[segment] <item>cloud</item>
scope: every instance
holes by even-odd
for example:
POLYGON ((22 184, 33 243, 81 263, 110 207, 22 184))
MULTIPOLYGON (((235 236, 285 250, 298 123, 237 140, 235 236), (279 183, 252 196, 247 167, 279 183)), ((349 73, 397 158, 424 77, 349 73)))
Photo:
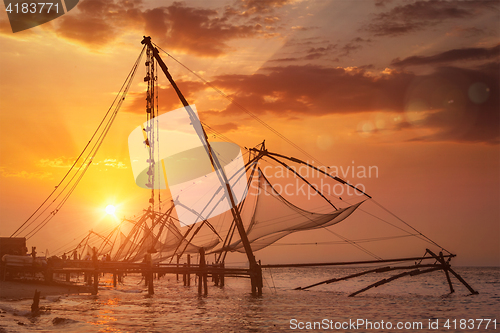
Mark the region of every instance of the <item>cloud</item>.
MULTIPOLYGON (((223 90, 232 91, 232 96, 236 102, 246 107, 256 113, 270 112, 278 116, 319 115, 334 113, 362 112, 382 109, 401 110, 404 105, 403 97, 405 93, 404 89, 415 76, 412 74, 394 71, 389 74, 375 77, 370 75, 362 69, 356 68, 335 68, 312 65, 269 67, 265 69, 265 74, 261 73, 250 75, 228 75, 218 76, 212 83, 223 90)), ((230 104, 225 112, 242 113, 235 104, 230 104)))
POLYGON ((137 28, 141 25, 143 18, 141 9, 142 1, 138 0, 125 1, 125 0, 112 1, 102 0, 87 0, 79 3, 75 10, 53 22, 48 28, 53 30, 58 36, 84 45, 91 48, 99 48, 117 39, 126 29, 137 28))
POLYGON ((491 48, 464 48, 451 50, 431 56, 412 56, 401 60, 398 58, 392 60, 391 65, 399 67, 418 65, 426 65, 452 62, 457 61, 486 60, 500 58, 500 44, 491 48))
POLYGON ((484 10, 493 8, 497 11, 495 2, 481 1, 417 1, 412 3, 397 6, 385 12, 379 14, 363 29, 377 36, 396 36, 423 30, 449 20, 458 19, 467 19, 475 16, 484 10))
MULTIPOLYGON (((277 21, 272 17, 259 17, 265 10, 260 1, 254 3, 246 2, 239 4, 241 9, 243 5, 249 8, 245 15, 238 15, 238 10, 219 10, 191 7, 176 1, 168 6, 145 9, 143 1, 139 0, 85 0, 78 4, 77 9, 55 21, 47 28, 52 30, 60 37, 83 45, 90 48, 100 48, 114 42, 120 37, 133 31, 140 35, 150 35, 159 43, 169 46, 169 49, 201 56, 210 57, 220 56, 231 50, 228 42, 235 39, 272 36, 267 30, 272 30, 272 26, 277 21), (268 29, 258 23, 261 19, 267 23, 268 29)), ((278 8, 287 1, 272 1, 274 8, 278 8)))
POLYGON ((413 141, 437 141, 480 142, 494 144, 500 143, 500 108, 499 94, 500 88, 499 80, 500 64, 496 62, 479 69, 464 69, 453 67, 446 67, 438 68, 434 74, 417 77, 408 88, 405 100, 405 113, 407 121, 402 127, 412 127, 418 130, 424 129, 431 130, 432 134, 416 136, 413 141))
POLYGON ((211 83, 224 91, 231 92, 231 96, 236 103, 232 103, 217 117, 237 117, 246 115, 237 105, 242 105, 253 113, 259 115, 268 114, 285 119, 301 119, 305 117, 315 117, 331 114, 350 114, 354 113, 385 112, 399 113, 405 120, 392 130, 402 130, 415 129, 418 133, 425 130, 432 135, 420 135, 414 140, 437 141, 500 143, 500 115, 498 63, 492 63, 475 69, 464 69, 453 67, 442 67, 428 75, 417 75, 410 72, 387 70, 379 74, 373 74, 362 68, 335 68, 310 65, 274 67, 266 68, 263 72, 251 75, 224 75, 218 77, 211 83))
POLYGON ((311 30, 318 29, 318 27, 312 27, 296 26, 292 26, 291 29, 295 31, 306 31, 311 30))
POLYGON ((262 26, 258 24, 241 23, 243 24, 230 23, 226 17, 219 16, 217 11, 210 9, 202 9, 187 7, 179 3, 175 3, 170 6, 144 11, 144 17, 146 24, 146 31, 153 36, 157 36, 162 44, 169 45, 170 49, 187 52, 201 56, 209 56, 214 57, 226 53, 229 49, 227 42, 234 39, 253 37, 263 32, 262 26))
POLYGON ((385 7, 386 3, 390 3, 393 1, 391 0, 376 0, 375 5, 377 7, 385 7))
POLYGON ((297 42, 296 39, 284 46, 286 47, 295 47, 294 54, 301 53, 306 55, 300 56, 280 58, 269 60, 269 62, 276 62, 280 63, 287 62, 294 62, 303 60, 307 61, 321 59, 326 59, 335 62, 339 62, 339 58, 351 56, 349 55, 354 52, 361 49, 363 47, 363 43, 370 43, 372 39, 364 39, 360 37, 352 39, 341 47, 337 44, 334 44, 328 41, 323 41, 307 40, 303 42, 297 42))
POLYGON ((14 178, 35 179, 52 179, 52 173, 48 172, 39 172, 17 171, 11 171, 7 170, 3 167, 0 167, 0 175, 1 177, 10 178, 14 178))
POLYGON ((107 167, 121 169, 126 169, 128 168, 126 164, 116 159, 103 159, 105 160, 91 163, 94 165, 101 165, 107 167))
MULTIPOLYGON (((44 168, 61 168, 68 169, 72 167, 75 161, 76 157, 67 157, 64 156, 51 159, 42 159, 38 162, 38 166, 44 168)), ((103 165, 109 167, 120 169, 125 169, 127 168, 126 164, 116 159, 105 159, 100 161, 94 160, 92 161, 92 165, 103 165)), ((82 160, 81 159, 75 168, 79 168, 81 165, 82 160)), ((45 174, 44 172, 39 174, 45 174)), ((46 173, 50 175, 50 173, 46 173)))
MULTIPOLYGON (((302 56, 273 59, 267 62, 292 62, 304 60, 313 60, 327 57, 331 57, 334 53, 336 48, 337 48, 337 44, 327 44, 326 46, 316 47, 310 47, 306 52, 305 50, 306 55, 302 56)), ((335 59, 338 61, 338 58, 335 59)))
POLYGON ((268 14, 273 13, 275 9, 280 8, 289 3, 294 1, 286 0, 239 0, 235 2, 234 6, 230 6, 227 8, 232 10, 240 15, 264 14, 268 14))
POLYGON ((52 159, 42 159, 39 161, 38 166, 42 167, 59 168, 68 168, 68 169, 73 165, 75 161, 75 157, 67 157, 61 156, 63 157, 59 157, 52 159))

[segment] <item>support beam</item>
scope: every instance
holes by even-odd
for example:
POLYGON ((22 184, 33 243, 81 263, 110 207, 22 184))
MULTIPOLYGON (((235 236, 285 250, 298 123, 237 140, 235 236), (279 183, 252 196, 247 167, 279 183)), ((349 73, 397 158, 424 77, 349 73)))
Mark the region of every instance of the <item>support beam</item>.
MULTIPOLYGON (((179 267, 180 255, 178 254, 176 255, 177 259, 177 267, 179 267)), ((176 281, 179 281, 179 274, 176 274, 176 281)))
MULTIPOLYGON (((415 257, 401 258, 378 260, 359 261, 343 262, 333 262, 313 263, 291 264, 272 264, 262 265, 262 268, 274 268, 295 267, 303 267, 326 266, 338 266, 347 265, 370 264, 375 264, 395 262, 414 261, 419 261, 429 259, 435 259, 432 257, 427 257, 415 257)), ((445 258, 455 257, 457 255, 452 254, 448 255, 442 256, 445 258)))
POLYGON ((443 270, 447 279, 448 284, 450 289, 450 293, 454 293, 454 289, 449 275, 449 266, 450 268, 449 262, 445 262, 442 251, 439 253, 440 261, 443 265, 443 270))
POLYGON ((200 271, 198 274, 198 295, 201 296, 203 290, 203 296, 207 296, 208 292, 207 273, 206 269, 205 256, 205 250, 203 247, 199 249, 199 256, 200 254, 199 263, 199 267, 200 271))
MULTIPOLYGON (((189 253, 187 256, 187 264, 188 272, 189 272, 191 260, 191 256, 189 253)), ((191 278, 189 273, 187 273, 186 276, 186 286, 190 286, 190 282, 191 278)))
POLYGON ((426 249, 426 251, 444 266, 447 266, 447 270, 453 274, 470 292, 472 294, 478 294, 478 292, 473 289, 463 278, 450 267, 449 263, 444 262, 444 257, 447 257, 445 256, 441 256, 443 257, 438 256, 433 252, 429 249, 426 249))

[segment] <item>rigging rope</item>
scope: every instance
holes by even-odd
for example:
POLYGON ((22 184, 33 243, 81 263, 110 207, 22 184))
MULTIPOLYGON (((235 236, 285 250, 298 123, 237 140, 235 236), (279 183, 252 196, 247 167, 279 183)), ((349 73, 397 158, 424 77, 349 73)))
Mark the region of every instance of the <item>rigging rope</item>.
POLYGON ((334 232, 330 230, 325 227, 323 227, 323 229, 331 233, 348 243, 356 247, 362 251, 378 260, 382 260, 384 259, 376 255, 370 251, 366 249, 360 245, 334 232))
POLYGON ((409 227, 423 237, 430 243, 436 246, 449 253, 449 254, 453 254, 451 252, 447 250, 443 247, 438 244, 428 237, 400 218, 396 215, 380 204, 377 201, 373 200, 374 203, 378 206, 409 227))
POLYGON ((209 82, 202 77, 198 74, 183 64, 166 51, 164 50, 156 44, 153 43, 158 49, 162 51, 176 62, 198 78, 200 80, 236 106, 246 113, 266 128, 289 144, 296 149, 312 160, 324 165, 321 161, 310 154, 278 131, 257 116, 242 105, 237 102, 232 98, 209 82))
POLYGON ((30 216, 10 237, 14 237, 29 228, 64 192, 85 164, 85 167, 76 181, 62 200, 48 216, 27 234, 30 238, 46 225, 57 213, 68 199, 80 181, 92 162, 105 137, 109 131, 111 125, 116 117, 118 111, 125 98, 145 49, 144 47, 126 78, 112 104, 107 111, 101 122, 80 154, 63 178, 49 195, 35 211, 30 216), (60 187, 89 147, 113 108, 116 103, 114 110, 92 148, 78 169, 61 191, 43 211, 38 216, 31 220, 36 213, 41 209, 60 187), (84 163, 89 160, 87 164, 84 163))

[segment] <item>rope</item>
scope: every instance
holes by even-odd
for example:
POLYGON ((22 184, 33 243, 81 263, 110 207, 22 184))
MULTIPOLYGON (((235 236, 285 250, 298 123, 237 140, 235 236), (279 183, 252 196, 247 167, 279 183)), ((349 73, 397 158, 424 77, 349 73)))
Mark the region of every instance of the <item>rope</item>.
POLYGON ((232 98, 209 82, 201 76, 186 66, 166 51, 157 45, 153 43, 158 49, 162 51, 180 65, 204 83, 210 87, 222 96, 228 100, 262 125, 280 138, 312 160, 316 161, 320 164, 324 164, 318 159, 314 157, 306 151, 268 124, 246 108, 237 102, 232 98))
POLYGON ((396 215, 380 204, 377 201, 373 200, 374 203, 381 208, 404 224, 409 227, 416 232, 426 240, 427 242, 436 246, 447 252, 448 254, 452 254, 451 252, 447 250, 443 247, 438 244, 428 237, 406 222, 396 215))
POLYGON ((144 47, 134 65, 125 80, 113 102, 98 127, 94 132, 89 141, 71 167, 55 188, 44 201, 31 215, 10 237, 14 237, 29 228, 64 192, 85 164, 85 168, 78 178, 75 184, 71 187, 69 192, 51 213, 33 229, 27 234, 27 238, 29 239, 41 229, 53 218, 68 199, 76 187, 90 165, 110 128, 124 99, 129 89, 139 63, 144 51, 145 47, 144 47), (96 142, 76 172, 69 181, 55 198, 36 218, 29 222, 36 213, 42 208, 58 189, 74 168, 87 149, 90 145, 109 115, 115 104, 116 104, 115 108, 111 116, 108 120, 103 130, 100 134, 96 142), (88 160, 90 161, 86 164, 84 163, 88 160))
POLYGON ((358 244, 330 230, 325 227, 323 227, 323 229, 331 233, 348 243, 356 247, 362 251, 378 260, 382 260, 382 258, 376 255, 358 244))

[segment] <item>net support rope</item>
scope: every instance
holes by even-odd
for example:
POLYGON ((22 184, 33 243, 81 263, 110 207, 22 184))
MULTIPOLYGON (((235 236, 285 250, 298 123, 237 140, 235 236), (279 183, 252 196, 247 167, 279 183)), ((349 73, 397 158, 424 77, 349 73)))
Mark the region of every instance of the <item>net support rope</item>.
POLYGON ((130 87, 145 49, 144 47, 126 78, 114 100, 99 125, 82 151, 68 171, 50 194, 30 216, 10 237, 18 236, 25 231, 37 221, 52 205, 64 192, 73 181, 78 174, 79 176, 70 188, 61 201, 53 211, 25 235, 28 240, 39 231, 54 217, 71 195, 88 169, 108 133, 125 98, 130 87), (71 173, 98 134, 100 134, 80 166, 75 173, 61 191, 60 187, 71 173), (46 206, 45 205, 53 196, 60 189, 60 193, 46 206), (45 208, 33 220, 33 217, 45 206, 45 208), (103 127, 101 132, 98 131, 103 127), (102 126, 106 122, 105 127, 102 126))

